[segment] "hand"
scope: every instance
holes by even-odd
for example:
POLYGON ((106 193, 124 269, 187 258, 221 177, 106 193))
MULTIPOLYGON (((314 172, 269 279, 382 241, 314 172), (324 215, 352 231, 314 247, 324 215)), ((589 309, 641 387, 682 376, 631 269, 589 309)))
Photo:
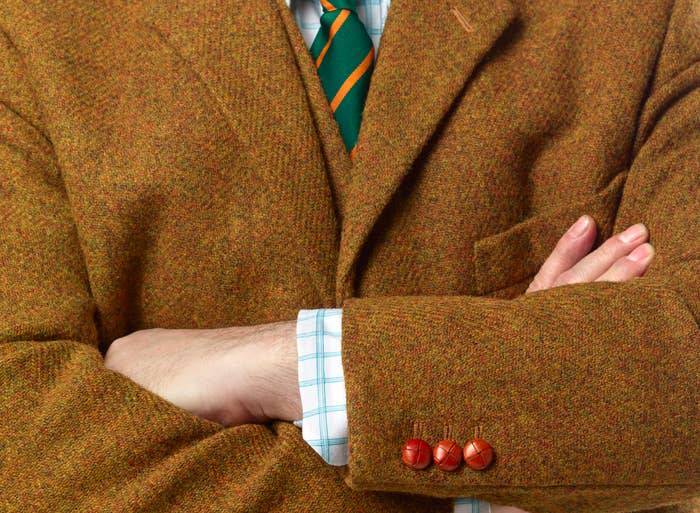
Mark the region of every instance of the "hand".
POLYGON ((654 256, 654 247, 646 242, 649 236, 647 228, 641 222, 633 225, 623 232, 609 238, 594 251, 587 255, 595 240, 596 231, 595 224, 590 216, 584 215, 561 237, 553 251, 544 263, 526 291, 527 293, 567 284, 601 281, 625 281, 644 274, 654 256), (574 228, 580 222, 588 222, 580 236, 576 236, 574 228), (637 238, 631 239, 632 232, 638 234, 637 238))
POLYGON ((105 355, 105 366, 128 377, 145 388, 176 405, 198 416, 229 426, 275 419, 292 421, 302 416, 298 383, 296 337, 296 321, 282 321, 263 325, 209 329, 168 329, 156 328, 137 331, 114 341, 105 355))

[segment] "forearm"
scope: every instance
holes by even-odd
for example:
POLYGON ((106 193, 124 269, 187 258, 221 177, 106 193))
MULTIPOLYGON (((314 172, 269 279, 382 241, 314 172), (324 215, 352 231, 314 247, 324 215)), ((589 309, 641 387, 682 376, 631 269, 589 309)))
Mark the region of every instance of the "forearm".
POLYGON ((357 489, 399 491, 443 497, 471 496, 497 503, 515 504, 529 511, 563 511, 575 507, 574 492, 595 497, 596 507, 652 507, 665 501, 688 499, 698 492, 700 471, 697 395, 700 384, 697 325, 681 295, 642 278, 628 283, 593 283, 559 287, 510 300, 470 297, 395 297, 347 299, 343 306, 343 358, 347 391, 350 451, 349 468, 351 485, 357 489), (482 426, 483 435, 495 448, 496 460, 489 470, 444 473, 434 468, 417 472, 399 464, 399 451, 418 421, 431 439, 438 439, 449 425, 456 441, 470 440, 475 426, 482 426), (650 463, 649 452, 659 453, 650 463), (635 312, 629 319, 622 312, 635 312))
MULTIPOLYGON (((302 439, 298 428, 289 423, 249 424, 227 429, 218 424, 201 419, 152 394, 127 378, 104 368, 99 352, 81 342, 57 341, 4 342, 0 344, 0 437, 2 441, 0 472, 0 509, 11 511, 31 509, 35 511, 107 512, 144 510, 163 512, 278 511, 304 511, 310 503, 327 504, 327 511, 340 511, 359 501, 378 510, 403 511, 400 499, 390 494, 368 494, 350 489, 337 469, 326 466, 302 439)), ((426 508, 433 502, 426 498, 415 506, 426 508)))
MULTIPOLYGON (((648 226, 657 257, 645 276, 621 283, 598 282, 574 284, 507 299, 462 295, 424 296, 352 297, 343 301, 343 354, 349 422, 349 482, 355 489, 402 491, 445 497, 463 495, 516 505, 532 513, 648 509, 700 495, 700 416, 698 411, 700 383, 700 241, 696 228, 700 220, 700 53, 692 2, 675 2, 667 34, 640 118, 628 169, 621 171, 626 183, 613 217, 616 232, 637 221, 648 226), (454 439, 467 440, 477 425, 495 449, 496 461, 487 471, 443 473, 433 468, 420 473, 400 464, 398 453, 416 421, 423 423, 431 437, 440 437, 446 425, 453 427, 454 439)), ((536 243, 538 230, 547 228, 535 218, 524 221, 490 247, 495 255, 509 260, 536 243), (525 225, 532 236, 528 240, 507 238, 525 225)))

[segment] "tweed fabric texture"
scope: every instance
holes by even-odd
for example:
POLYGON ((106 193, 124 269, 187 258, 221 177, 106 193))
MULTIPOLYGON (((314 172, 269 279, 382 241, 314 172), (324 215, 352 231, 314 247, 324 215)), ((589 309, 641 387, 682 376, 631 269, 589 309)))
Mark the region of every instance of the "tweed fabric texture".
MULTIPOLYGON (((328 358, 327 346, 340 343, 340 333, 342 309, 322 309, 318 310, 300 310, 300 316, 323 316, 323 329, 308 329, 311 319, 298 317, 297 332, 302 334, 297 337, 300 388, 303 411, 303 420, 293 421, 296 426, 302 428, 302 436, 326 462, 335 465, 346 465, 348 456, 347 439, 347 422, 343 373, 339 355, 328 358), (337 334, 324 328, 329 323, 333 329, 337 323, 337 334), (313 332, 314 343, 309 346, 308 333, 313 332), (330 395, 326 393, 325 387, 331 387, 330 395)), ((285 0, 286 5, 291 8, 307 47, 311 46, 321 26, 320 19, 322 8, 319 0, 285 0)), ((386 0, 362 0, 357 2, 356 11, 372 40, 375 50, 379 48, 380 39, 390 2, 386 0)), ((455 513, 490 513, 491 509, 488 503, 469 498, 457 498, 455 502, 455 513)))
POLYGON ((392 1, 366 103, 356 162, 344 155, 301 36, 283 0, 257 2, 149 0, 126 2, 7 0, 0 4, 0 263, 0 511, 213 511, 450 512, 453 497, 468 496, 539 512, 697 511, 700 476, 699 400, 700 218, 700 13, 695 0, 642 0, 637 2, 513 0, 392 1), (290 422, 225 428, 190 415, 103 366, 101 353, 117 338, 140 328, 213 328, 295 319, 299 308, 343 308, 343 362, 347 387, 350 459, 347 468, 326 465, 290 422), (637 221, 648 225, 657 254, 645 276, 628 282, 579 284, 523 295, 528 282, 566 227, 586 211, 597 221, 601 240, 637 221), (464 439, 479 424, 498 455, 488 472, 412 472, 400 463, 397 449, 418 424, 429 440, 451 425, 455 439, 464 439))

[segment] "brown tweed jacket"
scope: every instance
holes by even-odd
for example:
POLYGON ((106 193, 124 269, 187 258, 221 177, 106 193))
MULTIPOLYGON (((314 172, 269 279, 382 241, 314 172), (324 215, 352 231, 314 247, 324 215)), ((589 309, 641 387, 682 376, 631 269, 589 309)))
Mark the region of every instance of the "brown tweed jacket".
POLYGON ((455 496, 470 496, 538 512, 700 511, 700 434, 698 409, 700 378, 700 5, 697 0, 394 0, 385 27, 354 164, 348 158, 300 33, 283 0, 3 0, 0 9, 0 511, 362 512, 449 512, 455 496), (290 422, 228 428, 194 417, 104 367, 100 353, 116 338, 146 327, 208 328, 294 319, 299 308, 343 307, 343 356, 347 383, 350 465, 338 468, 325 465, 290 422), (561 234, 583 212, 596 218, 601 241, 636 221, 647 224, 657 255, 645 276, 623 283, 604 282, 570 285, 525 295, 524 290, 561 234), (416 431, 433 444, 447 429, 463 443, 479 425, 498 455, 489 471, 412 471, 400 462, 400 445, 416 431))

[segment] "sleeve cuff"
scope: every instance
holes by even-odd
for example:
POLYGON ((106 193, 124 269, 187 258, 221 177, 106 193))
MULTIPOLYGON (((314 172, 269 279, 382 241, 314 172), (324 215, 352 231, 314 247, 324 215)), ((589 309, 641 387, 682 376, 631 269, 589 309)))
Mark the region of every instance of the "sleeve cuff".
MULTIPOLYGON (((299 383, 302 407, 302 419, 293 421, 295 425, 302 429, 302 437, 327 463, 338 466, 346 465, 348 461, 348 424, 347 420, 345 386, 341 355, 342 308, 328 309, 300 310, 297 317, 297 346, 299 383)), ((491 513, 490 503, 470 498, 460 498, 455 500, 454 513, 491 513)))
POLYGON ((298 374, 303 417, 300 421, 293 422, 302 429, 302 437, 327 463, 338 466, 346 465, 348 461, 348 429, 344 375, 341 359, 341 342, 342 308, 329 309, 300 310, 297 319, 298 374))

